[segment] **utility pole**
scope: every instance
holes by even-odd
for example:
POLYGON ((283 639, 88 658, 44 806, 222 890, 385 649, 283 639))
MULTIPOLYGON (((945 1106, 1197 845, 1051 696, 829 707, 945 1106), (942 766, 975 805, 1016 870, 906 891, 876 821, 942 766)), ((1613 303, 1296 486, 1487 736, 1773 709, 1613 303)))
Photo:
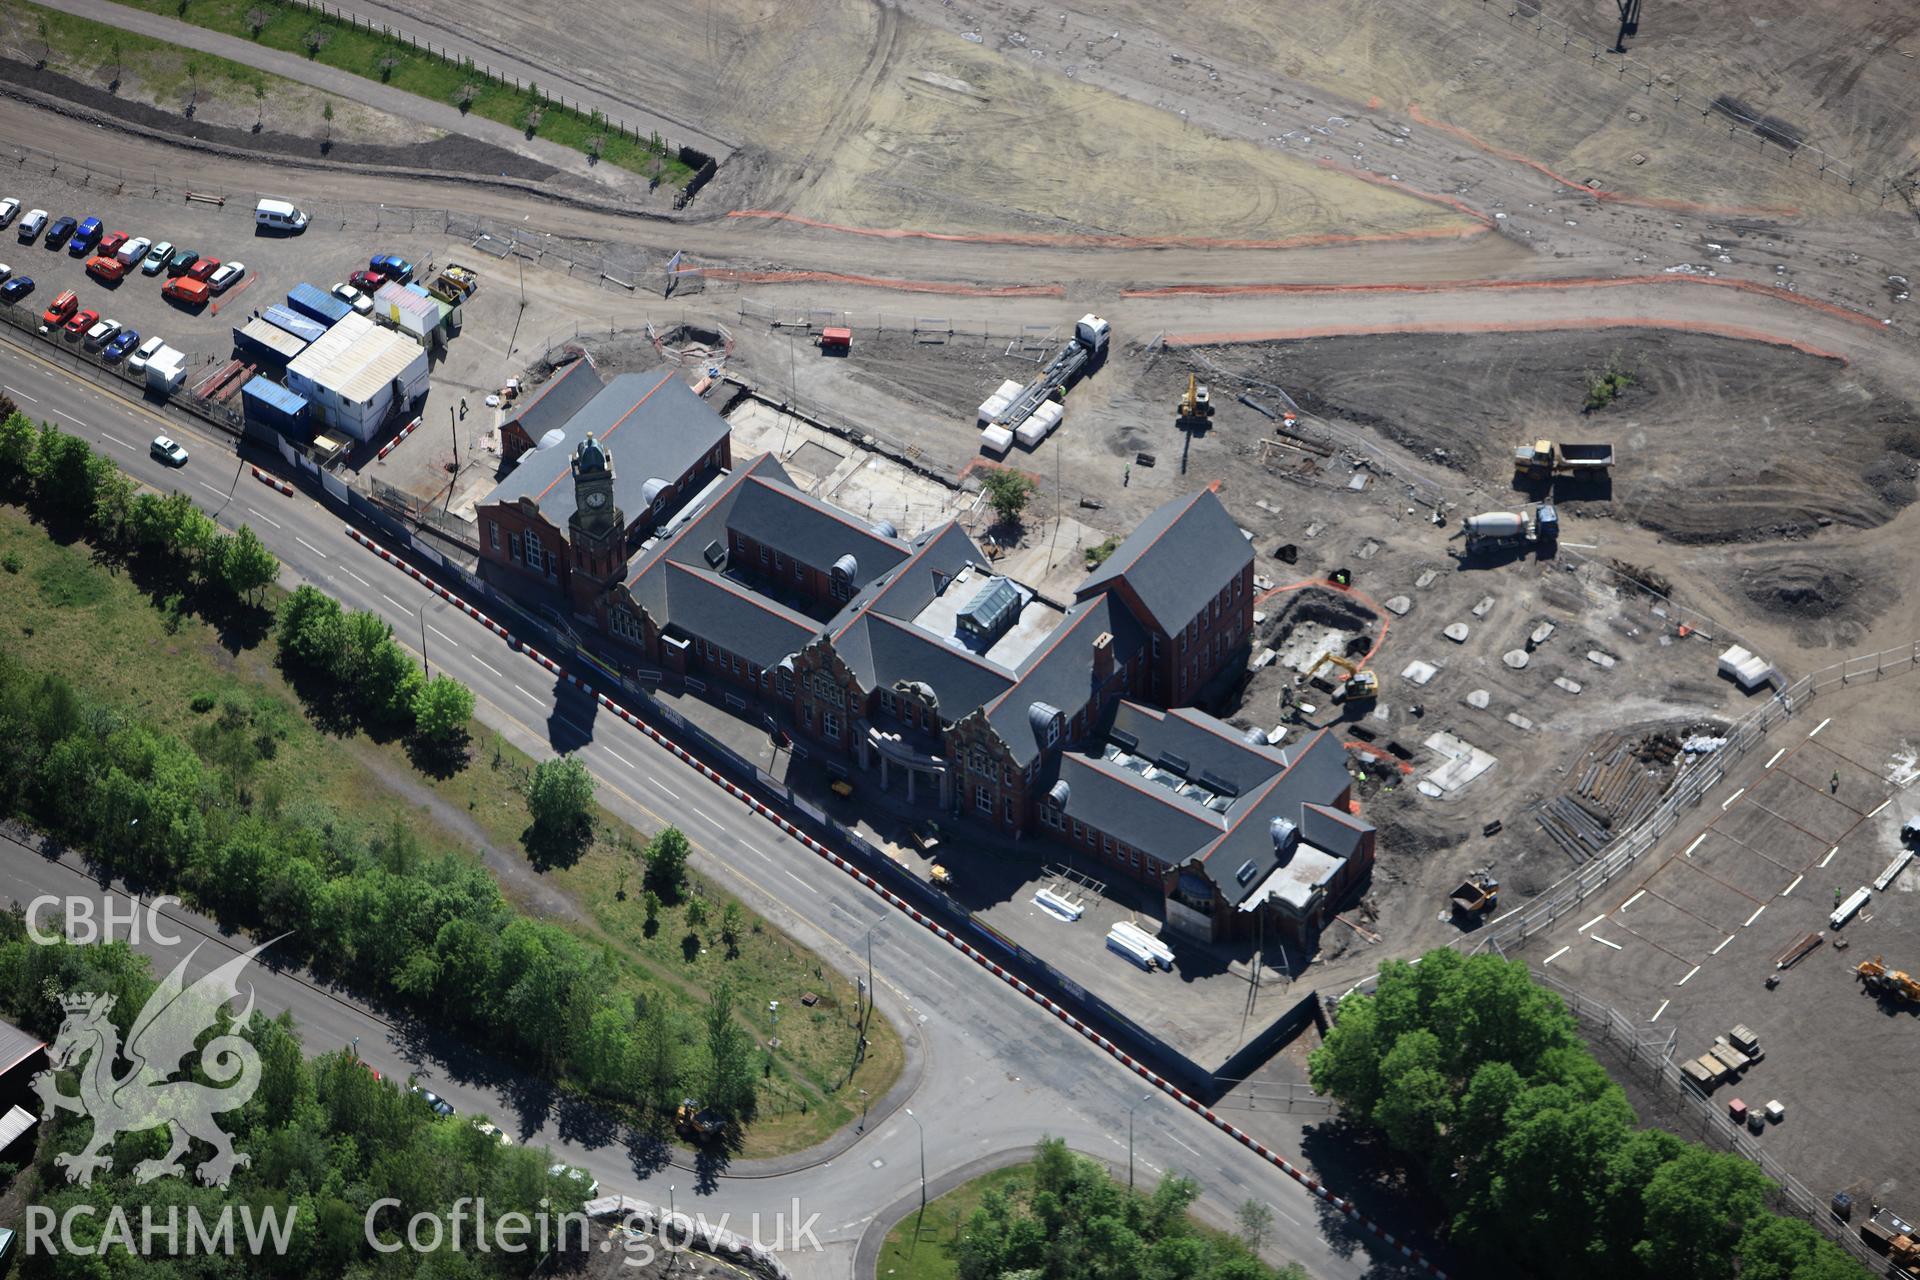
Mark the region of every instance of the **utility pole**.
POLYGON ((906 1108, 904 1112, 907 1117, 913 1120, 919 1132, 920 1174, 921 1194, 920 1215, 923 1219, 927 1204, 927 1193, 924 1136, 924 1126, 918 1119, 911 1108, 906 1108))
POLYGON ((1135 1112, 1139 1106, 1156 1096, 1150 1093, 1143 1096, 1127 1109, 1128 1128, 1128 1187, 1130 1192, 1134 1189, 1135 1181, 1134 1154, 1134 1122, 1135 1112))
POLYGON ((460 465, 458 451, 458 422, 456 409, 453 404, 449 403, 450 430, 452 438, 454 461, 454 468, 456 479, 458 474, 460 465))

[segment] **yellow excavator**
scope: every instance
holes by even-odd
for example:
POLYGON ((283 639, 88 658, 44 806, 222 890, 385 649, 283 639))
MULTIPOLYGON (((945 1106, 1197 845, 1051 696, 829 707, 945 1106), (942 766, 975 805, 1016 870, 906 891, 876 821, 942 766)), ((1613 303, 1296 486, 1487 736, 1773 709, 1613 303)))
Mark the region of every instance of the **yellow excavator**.
POLYGON ((1187 390, 1179 401, 1177 423, 1183 430, 1204 430, 1214 411, 1208 387, 1198 382, 1196 376, 1190 373, 1187 390))
POLYGON ((1370 670, 1363 670, 1360 665, 1338 654, 1329 653, 1322 656, 1306 673, 1306 679, 1310 680, 1329 664, 1335 666, 1347 673, 1347 680, 1333 687, 1333 697, 1336 702, 1356 703, 1371 700, 1377 697, 1379 685, 1377 675, 1370 670))
POLYGON ((1856 974, 1863 982, 1868 991, 1875 994, 1885 994, 1911 1002, 1920 1003, 1920 981, 1903 971, 1890 969, 1885 965, 1883 957, 1876 957, 1871 960, 1861 962, 1856 968, 1856 974))

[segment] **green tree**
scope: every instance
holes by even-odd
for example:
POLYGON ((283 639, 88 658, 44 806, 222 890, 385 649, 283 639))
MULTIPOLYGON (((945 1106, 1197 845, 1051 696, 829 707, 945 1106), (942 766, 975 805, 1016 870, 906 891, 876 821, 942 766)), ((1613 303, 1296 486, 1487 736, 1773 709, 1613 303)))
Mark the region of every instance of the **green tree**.
POLYGON ((546 860, 576 857, 591 836, 594 783, 584 764, 569 754, 536 764, 526 788, 526 801, 531 823, 526 840, 529 851, 546 860))
POLYGON ((247 9, 245 16, 245 22, 253 38, 258 40, 264 27, 270 22, 273 16, 272 11, 257 6, 247 9))
POLYGON ((257 601, 259 594, 278 579, 280 563, 249 525, 243 524, 235 534, 223 540, 218 563, 219 577, 226 590, 237 598, 250 602, 257 601))
POLYGON ((301 585, 282 603, 277 620, 277 640, 282 659, 314 671, 330 672, 347 645, 346 621, 339 603, 310 585, 301 585))
POLYGON ((1432 1159, 1454 1114, 1455 1106, 1451 1081, 1441 1072, 1442 1050, 1438 1038, 1431 1032, 1421 1028, 1401 1035, 1380 1066, 1381 1096, 1372 1116, 1396 1149, 1424 1160, 1432 1159))
POLYGON ((377 64, 382 82, 390 82, 393 71, 402 63, 400 58, 396 53, 389 52, 382 55, 378 60, 377 64))
POLYGON ((646 866, 645 884, 664 900, 670 902, 678 901, 686 886, 686 865, 691 852, 690 842, 679 828, 670 825, 659 832, 650 840, 645 852, 646 866))
POLYGON ((0 473, 8 477, 17 477, 27 473, 35 442, 35 430, 31 421, 25 414, 13 409, 0 422, 0 473))
POLYGON ((1002 523, 1017 525, 1037 489, 1036 483, 1025 474, 1011 468, 987 468, 982 474, 982 483, 988 504, 1002 523))
POLYGON ((643 931, 646 937, 653 937, 658 929, 659 914, 662 904, 660 896, 655 890, 648 888, 643 893, 643 931))
POLYGON ((754 1109, 754 1084, 748 1037, 735 1019, 731 983, 723 981, 712 990, 705 1016, 706 1039, 709 1061, 708 1103, 723 1114, 741 1121, 750 1118, 754 1109))
POLYGON ((734 902, 728 902, 722 910, 720 936, 726 947, 728 958, 737 958, 739 954, 739 945, 743 929, 743 914, 738 904, 734 902))
POLYGON ((89 486, 92 497, 92 505, 88 521, 90 531, 98 543, 107 547, 121 548, 128 538, 132 507, 136 491, 132 480, 104 455, 96 454, 89 460, 89 486))
POLYGON ((633 1083, 636 1094, 660 1116, 670 1115, 680 1101, 683 1087, 680 1036, 671 1019, 667 1001, 659 996, 648 998, 636 1035, 633 1074, 633 1083))
POLYGON ((705 901, 696 895, 687 899, 684 911, 685 923, 690 931, 697 931, 705 925, 707 918, 707 911, 705 901))
POLYGON ((1859 1265, 1807 1222, 1768 1215, 1753 1221, 1739 1241, 1740 1280, 1859 1280, 1863 1274, 1859 1265))
POLYGON ((1250 1199, 1242 1204, 1236 1212, 1236 1220, 1241 1238, 1245 1241, 1249 1248, 1257 1252, 1264 1244, 1272 1230, 1275 1215, 1271 1206, 1258 1200, 1250 1199))
POLYGON ((1720 1276, 1736 1274, 1736 1247, 1749 1225, 1765 1214, 1765 1197, 1772 1186, 1754 1165, 1739 1157, 1691 1146, 1655 1172, 1644 1188, 1645 1238, 1633 1248, 1636 1258, 1655 1276, 1720 1276))
POLYGON ((443 673, 425 682, 415 695, 413 707, 415 730, 422 738, 439 743, 451 743, 464 739, 474 711, 474 694, 465 684, 443 673))

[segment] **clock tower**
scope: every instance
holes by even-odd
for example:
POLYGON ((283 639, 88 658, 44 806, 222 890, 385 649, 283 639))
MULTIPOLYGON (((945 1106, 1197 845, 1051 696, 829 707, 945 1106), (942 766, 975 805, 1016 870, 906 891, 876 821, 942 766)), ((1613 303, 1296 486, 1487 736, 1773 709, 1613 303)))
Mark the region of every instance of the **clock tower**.
POLYGON ((604 446, 590 432, 575 450, 571 464, 575 493, 575 508, 568 522, 570 588, 576 610, 590 611, 592 601, 607 584, 624 570, 626 559, 624 515, 615 502, 613 462, 604 446))

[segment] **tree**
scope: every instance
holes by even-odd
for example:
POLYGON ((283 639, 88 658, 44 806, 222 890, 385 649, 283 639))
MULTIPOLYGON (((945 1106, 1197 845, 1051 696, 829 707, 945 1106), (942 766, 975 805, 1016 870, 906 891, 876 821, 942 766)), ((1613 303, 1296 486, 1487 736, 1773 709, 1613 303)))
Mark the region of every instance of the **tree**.
POLYGON ((393 72, 401 63, 401 59, 397 54, 390 52, 380 56, 377 64, 382 82, 389 82, 393 72))
POLYGON ((244 525, 234 534, 222 542, 217 570, 221 582, 232 595, 250 603, 256 601, 260 593, 277 580, 280 567, 278 560, 249 525, 244 525))
POLYGON ((1633 1248, 1634 1254, 1653 1275, 1735 1275, 1735 1248, 1749 1224, 1763 1216, 1770 1183, 1756 1167, 1741 1157, 1690 1147, 1655 1172, 1644 1187, 1645 1238, 1633 1248))
POLYGON ((659 925, 659 913, 662 905, 660 896, 654 889, 648 888, 643 892, 643 931, 645 936, 650 938, 657 932, 659 925))
POLYGON ((737 958, 739 954, 739 944, 743 928, 743 914, 738 904, 734 902, 728 902, 722 910, 720 935, 727 948, 728 958, 737 958))
POLYGON ((50 59, 51 54, 50 33, 49 21, 43 16, 36 19, 36 32, 44 48, 40 60, 40 65, 44 66, 50 59))
POLYGON ((267 95, 265 82, 256 80, 253 85, 253 95, 256 101, 257 115, 254 132, 258 133, 263 128, 264 120, 264 105, 267 95))
POLYGON ((188 109, 188 114, 192 114, 193 108, 197 104, 198 90, 199 62, 195 59, 189 58, 184 65, 192 86, 192 92, 188 109))
POLYGON ((645 852, 646 866, 645 884, 667 902, 677 901, 684 889, 686 877, 685 869, 691 850, 690 844, 683 832, 675 826, 667 826, 650 840, 645 852))
POLYGON ((538 105, 533 105, 526 109, 523 118, 524 127, 527 137, 532 138, 538 131, 544 119, 544 109, 538 105))
POLYGON ((636 1037, 633 1084, 636 1094, 660 1115, 670 1115, 681 1099, 682 1071, 680 1052, 680 1036, 673 1025, 666 1000, 657 995, 648 999, 636 1037))
POLYGON ((413 711, 416 733, 429 741, 451 743, 463 737, 474 710, 474 695, 466 685, 442 673, 423 683, 414 698, 413 711))
POLYGON ((331 33, 320 27, 315 27, 307 31, 304 35, 302 41, 309 54, 310 59, 316 58, 331 40, 331 33))
POLYGON ((1442 1051, 1438 1038, 1430 1031, 1421 1029, 1402 1034, 1380 1064, 1381 1095, 1372 1117, 1396 1149, 1424 1160, 1431 1159, 1455 1111, 1451 1082, 1441 1072, 1442 1051))
POLYGON ((584 764, 569 754, 542 762, 535 767, 526 789, 526 803, 532 823, 525 841, 530 851, 548 860, 575 857, 590 837, 595 786, 584 764))
POLYGON ((709 1062, 708 1103, 723 1114, 740 1120, 750 1117, 754 1108, 754 1085, 748 1038, 733 1016, 733 995, 730 983, 723 981, 711 993, 705 1016, 709 1062))
POLYGON ((16 408, 7 413, 0 421, 0 473, 11 478, 27 474, 29 460, 33 452, 36 434, 31 420, 16 408))
POLYGON ((1272 1208, 1263 1202, 1251 1198, 1240 1206, 1235 1215, 1241 1237, 1252 1251, 1258 1252, 1271 1232, 1275 1216, 1272 1208))
POLYGON ((696 895, 686 901, 684 913, 685 923, 690 931, 697 931, 706 924, 707 912, 704 900, 696 895))
POLYGON ((416 661, 389 635, 373 648, 370 659, 360 676, 356 695, 362 722, 369 728, 395 733, 406 733, 413 727, 413 709, 418 692, 424 686, 424 677, 416 661))
POLYGON ((1807 1222, 1768 1215, 1753 1222, 1742 1236, 1738 1247, 1741 1280, 1858 1280, 1862 1273, 1857 1264, 1807 1222))
POLYGON ((88 519, 90 531, 100 543, 117 548, 123 544, 127 536, 135 490, 132 480, 104 455, 96 454, 88 461, 89 485, 92 496, 92 505, 88 519))
POLYGON ((265 25, 274 17, 271 11, 261 7, 253 7, 246 10, 245 21, 253 38, 258 40, 265 25))
POLYGON ((347 643, 345 618, 338 602, 310 585, 301 585, 281 604, 276 627, 278 644, 283 663, 289 661, 314 671, 329 671, 347 643))
POLYGON ((469 112, 480 88, 474 81, 465 81, 460 86, 455 95, 455 101, 462 114, 469 112))
POLYGON ((330 99, 324 102, 322 112, 326 130, 323 146, 327 148, 331 147, 331 131, 335 113, 332 101, 330 99))
POLYGON ((1037 489, 1036 483, 1022 472, 1009 468, 990 468, 983 473, 982 482, 988 503, 1000 521, 1013 525, 1019 524, 1023 513, 1037 489))

